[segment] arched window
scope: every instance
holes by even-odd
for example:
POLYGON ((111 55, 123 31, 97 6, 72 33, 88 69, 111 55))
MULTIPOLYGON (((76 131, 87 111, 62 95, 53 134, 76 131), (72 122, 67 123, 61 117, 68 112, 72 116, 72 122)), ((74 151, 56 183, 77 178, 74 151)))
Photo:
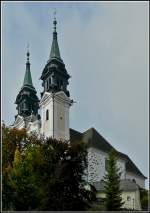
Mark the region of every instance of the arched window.
POLYGON ((49 85, 51 85, 51 76, 49 79, 49 85))
POLYGON ((57 78, 57 85, 59 88, 59 80, 57 78))
POLYGON ((60 84, 62 87, 63 85, 63 81, 61 79, 60 84))
POLYGON ((49 110, 46 110, 46 120, 49 120, 49 110))
POLYGON ((49 81, 47 79, 47 91, 49 88, 49 81))

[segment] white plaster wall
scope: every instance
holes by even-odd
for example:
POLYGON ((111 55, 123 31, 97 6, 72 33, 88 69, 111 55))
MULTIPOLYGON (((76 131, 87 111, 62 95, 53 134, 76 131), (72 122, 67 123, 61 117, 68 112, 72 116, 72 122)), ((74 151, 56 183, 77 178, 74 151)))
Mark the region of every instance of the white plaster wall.
POLYGON ((71 105, 71 100, 66 96, 64 92, 60 91, 62 92, 55 93, 54 98, 52 98, 52 93, 45 93, 40 103, 41 113, 41 119, 42 125, 41 130, 41 134, 43 134, 47 137, 53 137, 59 140, 68 140, 70 139, 69 128, 69 109, 71 105), (46 120, 46 110, 49 110, 49 120, 46 120))
MULTIPOLYGON (((130 209, 141 210, 141 206, 140 197, 139 190, 135 190, 137 191, 123 191, 121 195, 122 199, 123 202, 124 200, 124 204, 122 206, 123 208, 130 209), (130 201, 127 200, 128 195, 130 197, 130 201)), ((97 192, 96 197, 99 198, 105 198, 106 196, 104 192, 97 192)))
POLYGON ((124 160, 120 159, 117 160, 117 165, 119 169, 120 167, 120 171, 118 172, 121 172, 121 177, 119 178, 124 179, 125 179, 126 169, 125 165, 126 163, 124 160))
POLYGON ((54 111, 55 109, 54 116, 55 134, 55 138, 57 139, 64 140, 68 140, 70 139, 69 126, 69 109, 71 105, 71 100, 62 92, 58 92, 60 93, 56 93, 55 98, 55 106, 54 111))
POLYGON ((135 193, 135 209, 140 210, 142 210, 141 203, 140 195, 140 191, 138 189, 135 193))
POLYGON ((123 205, 124 208, 130 209, 141 210, 141 208, 140 195, 139 190, 134 191, 128 192, 130 191, 126 192, 125 190, 122 194, 122 198, 125 203, 123 205), (130 199, 128 202, 127 198, 129 195, 130 199))
POLYGON ((20 129, 25 128, 25 122, 24 122, 23 118, 24 117, 18 116, 13 127, 18 128, 16 129, 20 129))
POLYGON ((28 133, 35 132, 39 135, 40 133, 40 128, 41 124, 40 120, 35 120, 37 121, 31 122, 29 123, 30 127, 29 128, 28 133))
MULTIPOLYGON (((91 182, 95 182, 99 181, 103 178, 106 173, 105 166, 105 161, 108 157, 108 153, 106 153, 98 149, 91 147, 88 150, 88 181, 91 182)), ((121 179, 124 179, 125 177, 125 161, 121 160, 123 159, 118 159, 117 164, 119 168, 121 168, 122 173, 121 175, 121 179)))
POLYGON ((53 103, 52 98, 49 94, 49 97, 44 101, 43 102, 41 108, 41 134, 43 134, 47 137, 53 137, 53 103), (49 112, 49 118, 50 119, 46 120, 46 113, 47 109, 49 112))
POLYGON ((17 125, 13 127, 20 129, 25 128, 25 124, 23 120, 22 122, 21 122, 17 125))
POLYGON ((55 134, 56 138, 63 139, 65 138, 65 133, 66 135, 65 128, 65 121, 66 123, 65 114, 65 107, 64 103, 55 101, 56 107, 55 114, 56 112, 55 117, 55 134))
POLYGON ((135 179, 136 182, 140 187, 145 188, 145 179, 140 176, 137 175, 131 172, 126 172, 126 179, 131 179, 131 180, 135 179))
POLYGON ((43 134, 43 130, 44 126, 43 126, 44 112, 44 106, 42 105, 40 106, 41 118, 41 134, 43 134))

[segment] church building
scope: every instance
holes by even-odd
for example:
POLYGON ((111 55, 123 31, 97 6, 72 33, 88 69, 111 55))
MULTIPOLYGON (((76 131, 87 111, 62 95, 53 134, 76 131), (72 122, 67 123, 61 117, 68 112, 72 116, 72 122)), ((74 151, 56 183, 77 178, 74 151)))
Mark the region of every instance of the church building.
POLYGON ((15 117, 15 121, 12 127, 19 128, 17 129, 26 128, 28 133, 35 132, 39 134, 59 140, 75 142, 77 140, 82 140, 88 145, 88 165, 86 179, 89 183, 93 184, 98 191, 97 196, 98 200, 105 197, 103 192, 104 188, 103 183, 103 178, 106 171, 108 155, 112 148, 116 150, 118 154, 118 159, 117 164, 121 171, 121 187, 123 190, 122 196, 124 201, 124 208, 130 209, 141 210, 140 195, 139 189, 145 187, 145 180, 146 178, 129 157, 125 154, 118 151, 95 129, 91 128, 83 132, 80 132, 70 128, 69 121, 69 114, 70 108, 74 103, 70 96, 70 93, 67 88, 70 76, 61 57, 57 37, 57 32, 56 30, 57 22, 55 17, 52 25, 54 25, 53 34, 53 38, 49 57, 47 62, 41 73, 41 77, 43 90, 39 99, 37 96, 37 92, 33 85, 30 67, 30 54, 28 49, 27 53, 27 57, 25 75, 23 84, 16 98, 15 104, 17 105, 17 114, 15 117))

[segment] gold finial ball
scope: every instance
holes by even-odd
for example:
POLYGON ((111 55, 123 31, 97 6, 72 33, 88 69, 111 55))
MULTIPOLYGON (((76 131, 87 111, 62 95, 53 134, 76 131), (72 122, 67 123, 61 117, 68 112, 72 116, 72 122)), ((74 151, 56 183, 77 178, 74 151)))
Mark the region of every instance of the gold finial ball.
POLYGON ((56 17, 53 22, 53 23, 56 27, 57 24, 56 17))
POLYGON ((54 15, 54 20, 53 23, 55 27, 57 25, 56 16, 56 10, 55 8, 54 15))
POLYGON ((27 53, 27 57, 31 56, 30 55, 29 50, 27 53))
POLYGON ((29 50, 29 42, 27 45, 27 57, 31 56, 30 55, 29 50))

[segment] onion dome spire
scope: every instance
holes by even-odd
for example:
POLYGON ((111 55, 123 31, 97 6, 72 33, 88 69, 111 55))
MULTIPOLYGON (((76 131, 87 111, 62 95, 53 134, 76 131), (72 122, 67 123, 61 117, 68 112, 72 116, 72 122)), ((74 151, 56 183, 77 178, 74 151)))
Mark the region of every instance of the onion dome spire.
POLYGON ((32 79, 30 70, 30 66, 29 55, 30 57, 29 48, 29 43, 27 46, 27 54, 25 55, 27 55, 26 70, 24 80, 23 86, 28 85, 33 87, 32 79))
POLYGON ((57 33, 56 28, 57 22, 55 14, 56 16, 56 10, 54 13, 54 19, 53 24, 54 28, 53 26, 54 29, 53 34, 53 38, 50 54, 50 59, 55 58, 60 59, 58 60, 62 60, 60 54, 58 43, 57 38, 57 33))

